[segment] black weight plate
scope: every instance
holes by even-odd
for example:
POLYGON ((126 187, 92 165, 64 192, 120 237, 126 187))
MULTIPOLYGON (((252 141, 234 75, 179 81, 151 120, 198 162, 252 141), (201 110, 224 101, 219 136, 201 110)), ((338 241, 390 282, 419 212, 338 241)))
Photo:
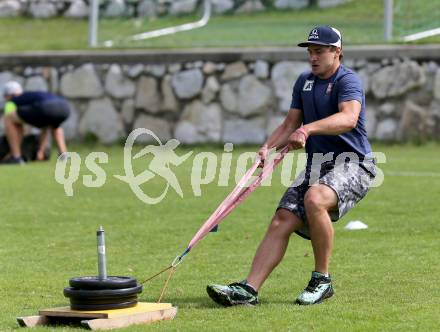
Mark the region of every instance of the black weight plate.
POLYGON ((99 297, 95 296, 89 296, 91 297, 85 296, 77 296, 74 294, 70 294, 70 296, 65 296, 71 299, 74 299, 78 301, 84 301, 103 300, 113 300, 122 298, 126 298, 128 296, 137 296, 137 294, 125 295, 120 295, 104 296, 99 297))
POLYGON ((78 288, 68 287, 64 288, 64 296, 70 298, 75 298, 80 300, 82 298, 92 299, 93 298, 115 298, 133 295, 137 294, 142 292, 142 285, 138 285, 130 288, 118 289, 110 289, 92 290, 76 289, 78 288))
POLYGON ((76 288, 81 289, 90 289, 94 290, 101 289, 119 289, 135 287, 137 284, 137 280, 131 277, 125 276, 109 276, 105 279, 101 279, 97 276, 84 276, 82 277, 74 277, 69 280, 69 285, 76 288))
POLYGON ((102 304, 95 305, 79 304, 71 304, 71 306, 70 306, 72 310, 84 310, 88 311, 101 310, 120 309, 132 307, 136 306, 137 302, 138 301, 129 301, 127 302, 118 303, 102 304))
POLYGON ((80 299, 74 298, 70 298, 70 303, 73 304, 85 304, 90 305, 99 304, 120 303, 126 302, 133 301, 137 300, 137 295, 133 295, 131 296, 115 298, 101 298, 95 299, 97 298, 87 299, 82 298, 80 299))

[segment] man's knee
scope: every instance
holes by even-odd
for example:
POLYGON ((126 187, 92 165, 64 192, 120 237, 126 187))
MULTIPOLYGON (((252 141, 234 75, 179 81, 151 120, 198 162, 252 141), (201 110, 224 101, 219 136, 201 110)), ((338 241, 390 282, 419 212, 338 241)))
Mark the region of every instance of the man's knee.
POLYGON ((329 187, 325 185, 316 185, 318 186, 313 186, 309 188, 304 197, 304 206, 306 211, 321 210, 326 210, 328 211, 334 208, 337 204, 337 196, 335 192, 329 187))
POLYGON ((273 218, 269 227, 269 232, 276 233, 284 235, 289 235, 302 226, 302 221, 295 215, 291 212, 284 209, 278 209, 273 218))
POLYGON ((4 115, 4 120, 5 124, 11 124, 18 125, 22 125, 22 122, 16 113, 17 112, 12 112, 4 115))

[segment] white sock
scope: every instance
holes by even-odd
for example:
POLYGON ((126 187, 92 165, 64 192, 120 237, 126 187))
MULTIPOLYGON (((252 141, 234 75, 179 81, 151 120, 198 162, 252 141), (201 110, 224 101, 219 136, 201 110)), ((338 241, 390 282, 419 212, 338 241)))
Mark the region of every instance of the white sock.
POLYGON ((322 273, 317 271, 313 271, 319 275, 321 275, 328 278, 329 277, 329 273, 322 273))
POLYGON ((257 293, 258 293, 258 292, 253 285, 249 284, 246 279, 245 281, 244 279, 244 283, 251 288, 257 293))

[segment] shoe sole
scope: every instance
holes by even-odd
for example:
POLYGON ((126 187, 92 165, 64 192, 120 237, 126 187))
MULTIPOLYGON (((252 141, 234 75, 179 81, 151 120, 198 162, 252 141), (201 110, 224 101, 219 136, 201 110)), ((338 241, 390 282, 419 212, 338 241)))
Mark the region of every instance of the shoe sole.
POLYGON ((207 286, 207 292, 210 298, 216 303, 226 307, 231 306, 232 306, 232 304, 228 296, 225 294, 214 289, 214 288, 207 286))
POLYGON ((299 301, 301 300, 296 299, 295 303, 299 305, 310 305, 319 304, 323 302, 325 300, 333 296, 334 294, 333 288, 329 288, 329 291, 328 291, 319 299, 315 302, 311 303, 306 303, 299 301))

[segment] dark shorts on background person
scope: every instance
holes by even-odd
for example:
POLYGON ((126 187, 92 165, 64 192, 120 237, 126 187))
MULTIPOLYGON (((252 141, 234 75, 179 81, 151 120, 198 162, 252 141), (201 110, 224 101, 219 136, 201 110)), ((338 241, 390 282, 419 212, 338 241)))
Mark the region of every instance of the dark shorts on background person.
POLYGON ((376 175, 376 168, 374 159, 370 159, 360 162, 348 162, 336 164, 332 161, 324 162, 319 169, 308 167, 302 172, 287 190, 281 199, 277 209, 282 208, 292 212, 302 220, 305 226, 295 233, 307 239, 310 239, 304 202, 304 197, 308 189, 315 184, 324 184, 334 190, 338 197, 338 210, 330 211, 330 217, 333 222, 337 221, 359 202, 367 193, 376 175))
POLYGON ((17 110, 17 114, 20 119, 26 123, 35 127, 40 128, 46 127, 57 128, 69 117, 70 113, 70 107, 68 103, 63 99, 51 99, 29 106, 22 106, 17 110))

